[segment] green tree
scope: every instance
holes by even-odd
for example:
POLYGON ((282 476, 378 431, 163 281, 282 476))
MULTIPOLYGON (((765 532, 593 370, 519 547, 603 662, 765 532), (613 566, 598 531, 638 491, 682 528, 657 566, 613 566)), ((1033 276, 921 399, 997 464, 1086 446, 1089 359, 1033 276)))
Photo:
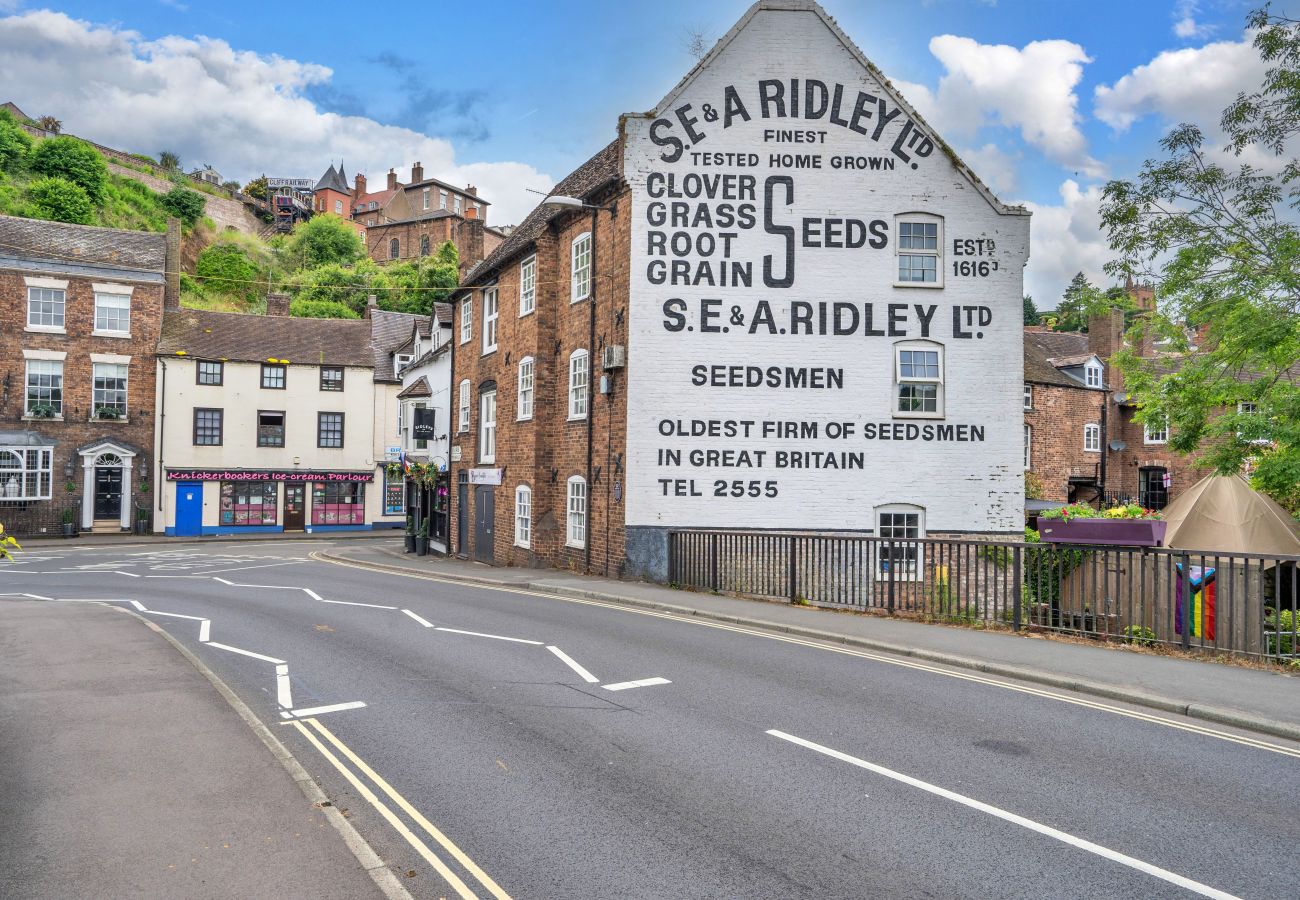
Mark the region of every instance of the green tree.
POLYGON ((267 200, 268 196, 267 180, 265 176, 261 176, 250 181, 243 188, 244 193, 256 199, 267 200))
POLYGON ((365 249, 356 230, 341 218, 331 214, 319 214, 296 226, 288 243, 288 253, 297 268, 308 269, 327 264, 346 266, 357 262, 365 256, 365 249))
POLYGON ((196 261, 195 274, 200 280, 204 293, 215 292, 238 298, 250 304, 266 292, 265 273, 238 243, 218 241, 203 250, 196 261))
POLYGON ((0 169, 12 171, 21 166, 30 152, 33 141, 7 109, 0 109, 0 169))
POLYGON ((314 318, 358 319, 362 316, 345 303, 328 300, 314 299, 294 299, 290 305, 290 314, 295 317, 314 318))
POLYGON ((1181 452, 1202 451, 1202 459, 1224 474, 1239 471, 1248 458, 1256 460, 1253 482, 1278 498, 1295 495, 1300 476, 1300 234, 1293 212, 1300 200, 1300 161, 1284 158, 1300 128, 1300 22, 1271 15, 1266 7, 1251 13, 1246 24, 1255 32, 1254 45, 1269 67, 1260 90, 1239 96, 1224 112, 1220 124, 1234 158, 1211 152, 1199 127, 1185 123, 1159 141, 1165 157, 1146 161, 1135 181, 1112 181, 1104 188, 1101 217, 1117 259, 1107 267, 1112 275, 1153 281, 1161 308, 1134 326, 1165 338, 1181 356, 1157 365, 1126 350, 1117 357, 1144 422, 1171 422, 1170 446, 1181 452), (1248 149, 1277 157, 1278 171, 1260 169, 1239 159, 1248 149), (1205 338, 1193 353, 1187 329, 1201 330, 1205 338))
POLYGON ((57 178, 63 178, 80 186, 93 203, 102 202, 108 171, 103 157, 90 145, 76 138, 63 136, 40 141, 34 148, 29 156, 31 168, 39 174, 57 178))
POLYGON ((161 204, 167 211, 181 219, 188 226, 193 226, 203 214, 206 204, 206 198, 200 193, 181 186, 176 186, 161 198, 161 204))
POLYGON ((44 130, 56 134, 60 134, 62 127, 62 122, 58 118, 48 115, 40 117, 37 121, 37 125, 44 130))
POLYGON ((335 263, 326 264, 294 273, 288 280, 287 286, 295 301, 340 303, 359 314, 365 309, 367 296, 370 291, 370 283, 374 277, 373 263, 349 268, 335 263))
POLYGON ((181 166, 181 160, 178 154, 167 150, 159 152, 159 163, 160 167, 166 170, 171 171, 179 170, 181 166))
POLYGON ((1042 317, 1035 304, 1031 295, 1023 295, 1023 324, 1027 326, 1036 325, 1040 323, 1042 317))
POLYGON ((79 185, 63 178, 47 177, 35 181, 28 189, 30 212, 36 218, 79 224, 92 224, 94 207, 85 190, 79 185))
POLYGON ((1096 289, 1088 280, 1082 272, 1078 272, 1072 279, 1058 302, 1055 313, 1054 331, 1063 332, 1079 332, 1086 333, 1088 329, 1088 307, 1091 300, 1095 298, 1096 289))

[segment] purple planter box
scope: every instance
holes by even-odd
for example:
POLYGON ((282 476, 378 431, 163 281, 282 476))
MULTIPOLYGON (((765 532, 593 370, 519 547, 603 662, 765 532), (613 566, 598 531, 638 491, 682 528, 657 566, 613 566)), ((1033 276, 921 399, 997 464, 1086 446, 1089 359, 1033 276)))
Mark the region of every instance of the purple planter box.
POLYGON ((1168 523, 1164 520, 1148 519, 1077 518, 1068 521, 1039 518, 1040 539, 1044 542, 1093 545, 1162 546, 1168 523))

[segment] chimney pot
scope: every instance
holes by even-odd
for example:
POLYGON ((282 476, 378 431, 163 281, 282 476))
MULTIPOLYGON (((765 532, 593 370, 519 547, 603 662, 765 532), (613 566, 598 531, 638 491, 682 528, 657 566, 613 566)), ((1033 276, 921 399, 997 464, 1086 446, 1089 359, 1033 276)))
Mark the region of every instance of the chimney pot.
POLYGON ((468 185, 465 192, 471 196, 477 196, 477 188, 473 185, 468 185))
POLYGON ((372 313, 377 307, 377 296, 372 294, 367 296, 367 303, 364 317, 368 320, 372 318, 372 313))
POLYGON ((387 190, 396 190, 398 184, 395 170, 390 168, 387 174, 387 190))
POLYGON ((288 294, 282 293, 269 293, 267 296, 267 303, 266 314, 269 316, 278 316, 285 317, 289 316, 289 307, 290 299, 288 294))
POLYGON ((412 183, 418 183, 424 180, 423 168, 421 162, 417 161, 413 165, 411 169, 411 179, 412 183))

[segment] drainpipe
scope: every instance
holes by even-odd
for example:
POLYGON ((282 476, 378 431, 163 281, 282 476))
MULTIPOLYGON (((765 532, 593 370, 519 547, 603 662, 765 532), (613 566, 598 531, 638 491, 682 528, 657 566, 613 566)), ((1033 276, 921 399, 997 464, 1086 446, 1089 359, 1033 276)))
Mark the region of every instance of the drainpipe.
MULTIPOLYGON (((459 491, 455 479, 455 464, 453 460, 452 446, 458 432, 453 430, 451 423, 452 412, 456 412, 458 429, 459 405, 458 383, 455 378, 455 359, 458 340, 455 314, 460 302, 454 292, 449 298, 452 311, 452 329, 448 339, 450 344, 449 361, 447 417, 448 437, 447 459, 448 475, 447 482, 448 488, 447 545, 449 557, 463 553, 465 549, 453 540, 459 536, 459 525, 453 529, 453 510, 457 518, 465 514, 458 506, 459 491)), ((431 317, 436 321, 436 312, 431 305, 431 317)))
POLYGON ((165 471, 163 457, 165 445, 165 419, 166 383, 167 369, 165 360, 159 357, 159 362, 162 368, 162 374, 159 407, 159 422, 158 426, 159 440, 157 458, 158 469, 157 476, 154 480, 154 488, 157 499, 159 513, 163 513, 163 479, 165 471))
POLYGON ((1102 396, 1100 430, 1101 434, 1101 457, 1099 465, 1099 474, 1102 496, 1102 505, 1105 506, 1106 502, 1105 498, 1107 486, 1107 458, 1110 452, 1108 433, 1108 411, 1110 399, 1110 390, 1103 390, 1102 396))
MULTIPOLYGON (((592 510, 595 493, 592 483, 593 447, 593 434, 595 407, 594 375, 596 366, 595 345, 596 324, 597 244, 598 206, 591 209, 591 274, 588 353, 588 375, 586 455, 587 515, 587 531, 585 543, 585 572, 590 575, 592 559, 592 536, 594 532, 592 510)), ((605 512, 608 517, 608 504, 605 512)))

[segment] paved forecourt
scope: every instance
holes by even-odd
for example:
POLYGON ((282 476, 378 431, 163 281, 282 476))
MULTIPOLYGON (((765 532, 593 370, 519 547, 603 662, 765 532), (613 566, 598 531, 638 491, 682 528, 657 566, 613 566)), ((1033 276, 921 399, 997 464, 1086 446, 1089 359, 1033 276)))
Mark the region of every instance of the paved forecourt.
POLYGON ((396 871, 413 871, 412 891, 451 896, 728 896, 999 895, 1283 896, 1297 830, 1285 790, 1300 754, 1295 744, 886 655, 606 604, 371 572, 308 560, 309 545, 286 543, 270 547, 179 548, 133 556, 65 551, 0 575, 0 592, 133 601, 216 670, 280 736, 396 871))

